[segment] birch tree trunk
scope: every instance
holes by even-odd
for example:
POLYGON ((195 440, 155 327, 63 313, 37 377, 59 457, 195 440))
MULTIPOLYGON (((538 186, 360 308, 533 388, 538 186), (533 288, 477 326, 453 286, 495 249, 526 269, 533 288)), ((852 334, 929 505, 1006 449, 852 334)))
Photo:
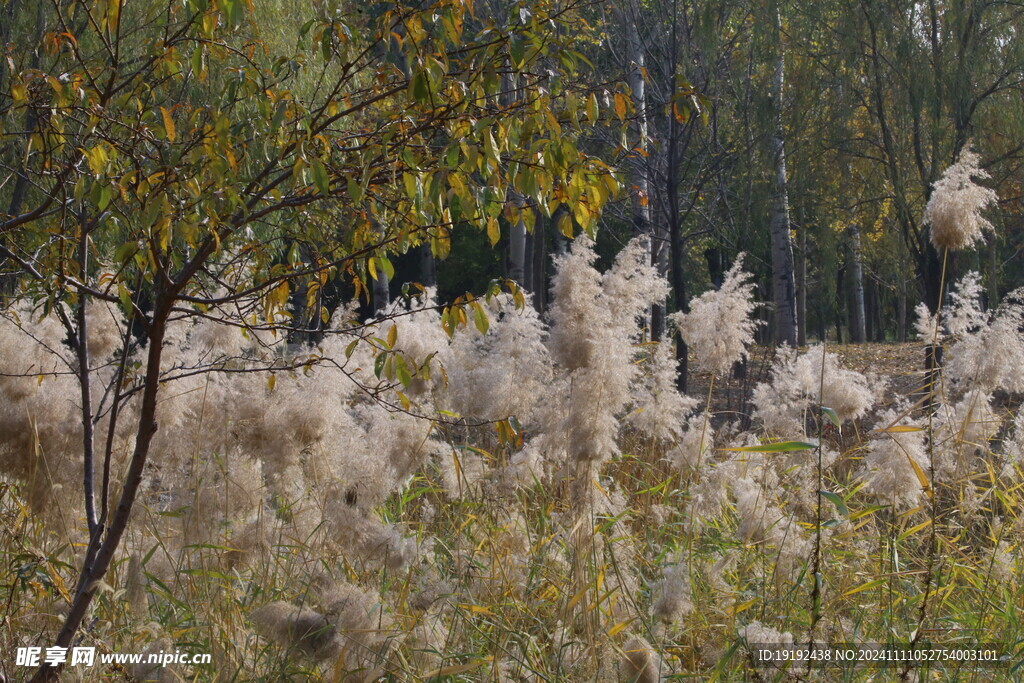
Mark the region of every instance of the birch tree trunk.
POLYGON ((376 272, 377 278, 373 281, 372 292, 374 314, 378 314, 388 307, 390 303, 389 279, 386 273, 379 267, 376 272))
POLYGON ((800 347, 807 344, 807 289, 808 285, 807 274, 807 226, 802 213, 798 216, 800 220, 799 231, 799 255, 796 277, 798 287, 797 292, 797 342, 800 347))
POLYGON ((773 295, 775 309, 776 341, 794 346, 797 342, 797 323, 796 290, 794 272, 794 259, 790 231, 783 122, 782 116, 785 63, 785 55, 782 37, 781 14, 776 6, 775 16, 778 53, 772 89, 775 120, 775 129, 772 141, 774 160, 774 205, 770 223, 772 247, 773 295))
MULTIPOLYGON (((657 266, 661 258, 660 250, 655 248, 655 242, 652 238, 652 229, 649 170, 649 128, 647 110, 646 84, 644 80, 645 54, 637 26, 640 9, 637 0, 630 0, 624 8, 615 8, 615 15, 625 31, 626 63, 626 78, 631 91, 635 111, 634 120, 637 139, 636 147, 639 151, 629 165, 630 184, 637 189, 632 195, 632 217, 634 234, 641 236, 647 252, 651 254, 651 263, 657 266)), ((664 304, 654 306, 650 316, 652 338, 660 338, 664 323, 664 304)))
POLYGON ((421 284, 427 287, 436 286, 437 282, 436 271, 436 261, 429 242, 426 242, 419 247, 421 280, 421 284))
POLYGON ((538 313, 543 314, 546 308, 547 280, 546 275, 547 253, 547 242, 546 238, 547 228, 546 218, 538 211, 536 215, 533 233, 532 268, 533 282, 532 280, 533 302, 534 306, 538 313))
MULTIPOLYGON (((511 225, 509 236, 509 266, 508 277, 519 285, 529 290, 529 283, 525 280, 526 270, 526 245, 527 231, 521 213, 517 221, 511 225)), ((512 66, 509 60, 507 73, 502 75, 502 91, 501 98, 506 106, 511 104, 515 99, 517 85, 512 66)), ((525 205, 525 198, 516 194, 512 194, 505 199, 512 202, 521 210, 525 205)))
POLYGON ((526 238, 526 226, 521 216, 512 226, 510 232, 509 277, 522 287, 528 288, 529 284, 525 280, 526 238))
POLYGON ((853 308, 851 316, 851 335, 853 343, 863 343, 866 339, 865 295, 863 277, 863 267, 861 253, 861 242, 859 229, 856 223, 852 223, 848 228, 850 239, 851 261, 851 275, 853 295, 853 308))

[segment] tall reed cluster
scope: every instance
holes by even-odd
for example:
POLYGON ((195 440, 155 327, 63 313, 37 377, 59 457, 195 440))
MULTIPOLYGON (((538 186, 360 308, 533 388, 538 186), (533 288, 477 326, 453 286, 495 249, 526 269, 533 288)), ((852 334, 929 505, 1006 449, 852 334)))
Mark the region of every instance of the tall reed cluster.
MULTIPOLYGON (((779 350, 751 397, 749 420, 723 410, 713 387, 727 385, 732 364, 753 352, 753 288, 738 261, 721 288, 700 297, 674 322, 695 355, 707 396, 686 396, 676 391, 673 344, 643 342, 644 312, 668 292, 638 241, 628 245, 604 274, 596 269, 594 244, 583 235, 558 259, 549 322, 503 293, 481 303, 488 322, 446 333, 431 291, 403 301, 374 321, 356 320, 353 307, 340 307, 317 345, 289 346, 266 320, 244 331, 208 316, 182 316, 171 332, 148 484, 113 573, 95 607, 83 641, 120 652, 162 644, 214 652, 215 668, 129 671, 137 681, 172 675, 219 680, 462 676, 475 679, 657 680, 670 674, 740 675, 747 644, 827 638, 840 643, 909 639, 925 596, 952 584, 964 590, 940 596, 925 625, 1020 637, 1007 605, 1020 596, 1020 487, 1024 418, 1014 397, 1024 389, 1020 366, 992 349, 1024 350, 1019 292, 994 311, 981 312, 977 276, 964 277, 939 321, 949 350, 941 390, 926 404, 888 378, 857 373, 825 346, 779 350), (933 568, 942 580, 923 584, 924 533, 942 515, 941 546, 952 559, 933 568), (1006 598, 979 607, 997 584, 1006 598)), ((77 369, 53 318, 20 303, 0 319, 1 504, 13 522, 2 541, 9 558, 3 648, 46 643, 66 605, 68 573, 82 540, 77 369)), ((89 307, 97 406, 130 331, 116 306, 89 307)), ((102 408, 96 430, 103 449, 110 440, 113 478, 121 476, 133 436, 104 428, 102 408)))

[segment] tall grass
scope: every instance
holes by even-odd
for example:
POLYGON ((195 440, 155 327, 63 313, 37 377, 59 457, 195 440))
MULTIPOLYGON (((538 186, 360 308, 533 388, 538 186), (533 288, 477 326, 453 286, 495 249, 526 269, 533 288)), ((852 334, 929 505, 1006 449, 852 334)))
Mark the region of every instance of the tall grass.
MULTIPOLYGON (((948 375, 931 402, 915 401, 920 382, 864 376, 824 347, 773 352, 771 376, 752 390, 750 423, 727 409, 736 388, 725 370, 747 349, 749 326, 734 332, 743 340, 696 377, 701 399, 674 394, 669 347, 642 343, 637 317, 665 288, 634 248, 604 275, 593 268, 593 247, 583 238, 561 263, 551 327, 506 296, 489 303, 489 325, 444 335, 438 312, 422 301, 391 322, 361 326, 359 344, 328 342, 344 371, 318 366, 307 372, 279 372, 272 388, 261 375, 216 373, 169 393, 163 415, 171 431, 126 545, 94 606, 79 641, 105 652, 180 651, 213 653, 210 667, 67 669, 68 680, 127 677, 137 680, 550 680, 769 679, 809 673, 802 665, 786 673, 754 667, 753 643, 999 643, 1014 661, 997 670, 934 662, 911 672, 923 678, 1011 676, 1024 636, 1016 608, 1022 601, 1021 450, 1024 426, 1013 369, 993 368, 981 351, 996 334, 1021 344, 1012 304, 941 335, 949 347, 948 375), (390 409, 341 382, 359 376, 390 409), (399 356, 415 377, 387 379, 399 356), (493 422, 511 411, 520 419, 493 422), (408 414, 434 414, 434 423, 408 414)), ((0 672, 10 681, 26 676, 9 655, 19 646, 48 644, 66 607, 82 538, 82 514, 71 496, 28 475, 68 461, 46 412, 29 384, 7 394, 34 436, 7 443, 35 468, 8 469, 0 488, 3 599, 0 672)), ((222 331, 200 327, 181 333, 180 358, 230 346, 222 331)), ((731 306, 705 304, 703 331, 723 314, 746 324, 750 291, 733 286, 731 306)), ((844 680, 879 680, 899 673, 849 665, 830 672, 844 680)), ((10 340, 36 323, 24 316, 3 331, 10 340)), ((234 368, 253 360, 242 345, 229 348, 234 368)), ((958 306, 978 306, 964 280, 958 306)), ((356 328, 335 321, 339 339, 356 328)))

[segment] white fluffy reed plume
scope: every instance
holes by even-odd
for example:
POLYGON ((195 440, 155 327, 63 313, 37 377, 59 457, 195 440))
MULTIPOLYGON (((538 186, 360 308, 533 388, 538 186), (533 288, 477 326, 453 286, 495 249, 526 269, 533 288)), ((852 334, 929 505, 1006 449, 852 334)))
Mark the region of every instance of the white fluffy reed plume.
POLYGON ((984 209, 998 200, 996 192, 975 182, 975 178, 988 178, 989 174, 979 167, 980 156, 968 147, 964 147, 956 163, 946 169, 941 178, 933 185, 932 192, 924 212, 923 222, 931 228, 930 240, 937 249, 966 249, 982 239, 983 232, 992 230, 992 224, 981 215, 984 209))

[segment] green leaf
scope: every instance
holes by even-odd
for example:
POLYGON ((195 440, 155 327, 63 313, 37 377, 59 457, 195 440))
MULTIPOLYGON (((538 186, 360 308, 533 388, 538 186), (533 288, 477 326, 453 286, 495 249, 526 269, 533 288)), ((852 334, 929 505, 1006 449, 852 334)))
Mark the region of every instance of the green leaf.
POLYGON ((281 100, 277 105, 271 124, 271 132, 275 134, 284 120, 287 109, 287 101, 281 100))
POLYGON ((430 103, 430 87, 427 74, 422 69, 413 74, 410 84, 409 91, 413 99, 418 103, 426 105, 430 103))
POLYGON ((97 203, 97 208, 101 211, 105 210, 109 204, 112 198, 111 188, 107 185, 101 185, 99 191, 99 195, 97 203))
POLYGON ((242 0, 220 0, 220 6, 224 14, 228 26, 233 27, 241 22, 243 15, 243 4, 242 0))
POLYGON ((841 497, 834 493, 822 490, 820 490, 818 494, 833 503, 840 515, 847 518, 849 517, 849 511, 845 503, 841 497))
POLYGON ((476 303, 474 313, 474 322, 476 327, 480 332, 482 334, 486 334, 489 328, 489 320, 482 306, 476 303))
POLYGON ((318 158, 314 157, 311 161, 311 169, 315 185, 323 195, 328 196, 330 192, 329 178, 325 167, 322 161, 318 158))
POLYGON ((127 288, 119 282, 117 286, 119 300, 122 311, 126 317, 130 317, 132 313, 132 301, 131 296, 127 288))
POLYGON ((836 428, 841 430, 841 422, 836 413, 833 409, 825 406, 820 406, 821 411, 836 428))
POLYGON ((114 257, 115 262, 123 266, 129 260, 139 251, 140 247, 137 241, 124 242, 115 252, 114 257))
POLYGON ((404 357, 398 354, 395 358, 395 374, 404 387, 408 388, 412 382, 412 378, 404 358, 404 357))
POLYGON ((785 452, 809 450, 817 449, 817 445, 805 442, 795 441, 786 441, 767 444, 722 449, 726 451, 741 452, 785 452))
POLYGON ((389 281, 394 278, 395 270, 393 265, 387 256, 381 255, 376 258, 381 268, 389 281))
POLYGON ((525 55, 525 42, 523 37, 519 34, 513 34, 510 41, 509 50, 513 68, 520 69, 523 63, 525 55))
POLYGON ((361 185, 351 176, 347 178, 346 184, 347 186, 347 191, 351 199, 355 203, 359 203, 363 197, 363 191, 361 185))
POLYGON ((374 371, 375 375, 379 380, 382 376, 384 366, 387 359, 387 353, 382 351, 377 356, 375 360, 374 367, 374 371))

